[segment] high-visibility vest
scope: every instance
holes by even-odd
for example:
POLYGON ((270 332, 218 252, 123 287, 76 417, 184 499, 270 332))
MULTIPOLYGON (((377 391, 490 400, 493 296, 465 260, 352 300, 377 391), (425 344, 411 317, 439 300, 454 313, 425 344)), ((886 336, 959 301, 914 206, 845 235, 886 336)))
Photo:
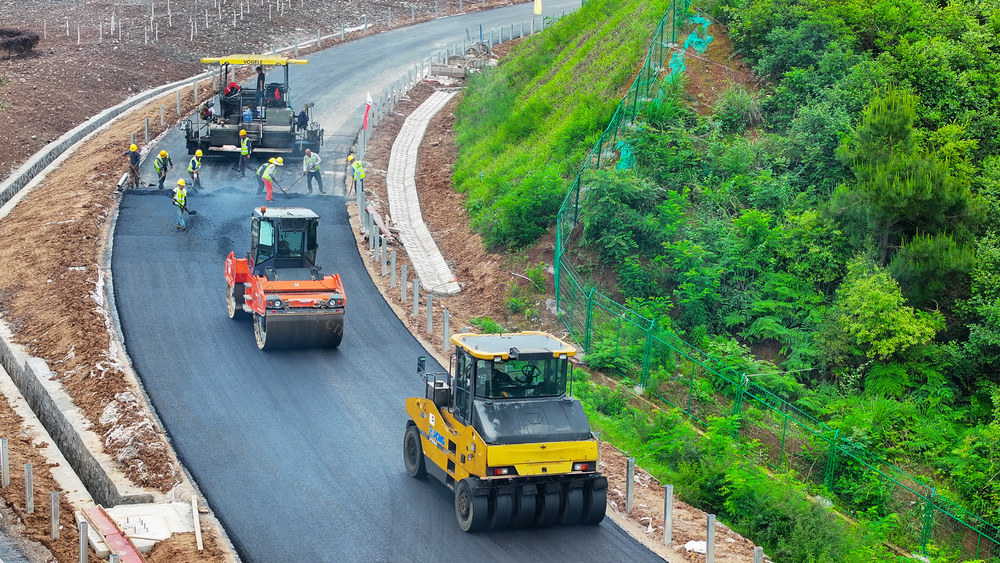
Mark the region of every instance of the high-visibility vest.
POLYGON ((166 157, 162 157, 158 156, 154 161, 154 168, 158 173, 163 171, 166 169, 167 163, 170 160, 169 155, 166 157))
POLYGON ((273 181, 274 178, 271 176, 274 172, 277 165, 273 163, 269 163, 262 176, 264 180, 273 181))
POLYGON ((353 171, 354 169, 353 176, 354 181, 362 180, 365 176, 365 172, 362 164, 356 160, 352 162, 353 171))
POLYGON ((188 168, 188 171, 192 174, 200 169, 200 161, 197 156, 191 158, 188 168))
POLYGON ((242 156, 247 156, 250 152, 250 142, 248 137, 243 137, 240 142, 240 151, 242 156))
POLYGON ((265 162, 259 166, 255 173, 258 176, 262 176, 265 170, 269 165, 270 164, 269 162, 265 162))
POLYGON ((174 204, 180 207, 184 207, 186 203, 186 188, 178 187, 174 189, 174 204))
POLYGON ((307 171, 311 171, 314 172, 319 171, 319 167, 321 160, 318 154, 313 153, 303 161, 307 171))

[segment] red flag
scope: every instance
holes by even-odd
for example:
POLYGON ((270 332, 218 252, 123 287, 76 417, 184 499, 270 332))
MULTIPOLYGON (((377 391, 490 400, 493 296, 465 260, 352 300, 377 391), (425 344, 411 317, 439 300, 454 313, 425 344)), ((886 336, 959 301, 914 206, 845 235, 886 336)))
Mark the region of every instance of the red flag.
POLYGON ((369 115, 371 107, 373 101, 368 91, 366 99, 366 105, 363 122, 363 130, 367 130, 369 115))

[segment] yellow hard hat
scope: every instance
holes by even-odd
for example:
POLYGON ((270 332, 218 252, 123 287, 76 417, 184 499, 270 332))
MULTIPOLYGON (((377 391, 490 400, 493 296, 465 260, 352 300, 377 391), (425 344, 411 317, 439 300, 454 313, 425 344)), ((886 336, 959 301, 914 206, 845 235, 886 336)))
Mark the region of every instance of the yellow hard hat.
POLYGON ((166 150, 161 150, 159 154, 160 157, 166 157, 168 154, 166 150))
POLYGON ((181 186, 185 186, 185 182, 183 179, 179 179, 177 182, 177 185, 181 186))
POLYGON ((347 161, 348 159, 348 163, 349 162, 353 161, 354 157, 353 155, 349 155, 347 161))
POLYGON ((275 163, 280 166, 283 166, 283 158, 279 156, 279 157, 276 158, 275 163))
POLYGON ((130 147, 130 151, 137 151, 138 149, 137 145, 133 144, 131 144, 130 147))
POLYGON ((198 157, 202 157, 203 155, 203 151, 199 149, 197 151, 196 149, 195 156, 198 157))
POLYGON ((274 157, 270 157, 272 158, 269 158, 268 162, 273 164, 273 163, 277 162, 276 161, 274 157))
POLYGON ((240 130, 239 133, 240 136, 245 136, 247 134, 245 130, 240 130))

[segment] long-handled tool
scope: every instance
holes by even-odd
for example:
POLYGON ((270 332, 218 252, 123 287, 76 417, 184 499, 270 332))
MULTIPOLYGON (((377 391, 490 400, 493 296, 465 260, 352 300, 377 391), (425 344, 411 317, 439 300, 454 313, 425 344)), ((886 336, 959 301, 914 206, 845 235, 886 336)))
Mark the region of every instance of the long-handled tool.
POLYGON ((180 205, 181 210, 186 213, 190 215, 197 215, 199 211, 190 209, 187 208, 186 204, 181 206, 180 205))
POLYGON ((289 186, 288 190, 289 190, 299 181, 304 177, 305 177, 305 173, 304 173, 299 177, 289 186))

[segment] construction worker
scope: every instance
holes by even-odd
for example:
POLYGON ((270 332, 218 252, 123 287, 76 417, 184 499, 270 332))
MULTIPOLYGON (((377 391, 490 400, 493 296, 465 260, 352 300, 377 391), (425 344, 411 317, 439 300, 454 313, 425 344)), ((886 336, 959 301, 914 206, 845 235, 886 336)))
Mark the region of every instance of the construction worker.
POLYGON ((245 176, 245 170, 249 163, 250 155, 252 152, 252 146, 245 129, 239 130, 240 150, 237 163, 233 166, 233 170, 240 172, 241 177, 245 176))
POLYGON ((128 181, 133 188, 137 188, 141 185, 141 181, 139 173, 140 157, 141 155, 136 144, 131 144, 130 149, 123 154, 129 158, 128 181))
POLYGON ((192 190, 200 190, 201 188, 199 171, 201 167, 201 159, 203 155, 203 151, 198 148, 189 163, 188 170, 192 180, 192 190))
POLYGON ((255 111, 258 117, 264 117, 264 111, 263 106, 266 99, 265 95, 266 85, 266 76, 263 70, 262 66, 257 66, 255 70, 257 70, 255 103, 255 111))
POLYGON ((177 186, 174 190, 173 203, 177 208, 177 229, 186 230, 186 225, 184 219, 184 213, 186 209, 186 201, 187 191, 185 186, 185 182, 182 178, 177 181, 177 186))
POLYGON ((158 189, 163 190, 168 169, 173 169, 173 164, 171 159, 166 150, 161 150, 158 156, 154 161, 154 168, 158 175, 158 189))
POLYGON ((305 151, 305 156, 303 160, 303 172, 307 178, 307 183, 308 193, 312 193, 312 181, 315 177, 320 192, 325 193, 321 177, 320 167, 321 159, 319 155, 307 148, 305 151))
POLYGON ((363 180, 365 176, 365 171, 360 161, 354 159, 354 155, 349 155, 348 160, 352 167, 353 171, 353 181, 355 190, 359 190, 363 189, 363 180))
POLYGON ((273 163, 269 163, 262 175, 266 190, 266 201, 270 202, 273 198, 273 188, 272 183, 275 179, 276 175, 276 166, 283 166, 283 157, 277 157, 273 163))
POLYGON ((307 112, 308 106, 304 106, 300 113, 298 114, 296 127, 300 132, 307 130, 309 122, 309 117, 307 112))
POLYGON ((258 197, 264 194, 265 190, 265 184, 263 178, 263 174, 269 165, 274 163, 275 159, 272 157, 266 162, 261 164, 256 171, 255 174, 258 186, 257 192, 256 194, 258 197))

